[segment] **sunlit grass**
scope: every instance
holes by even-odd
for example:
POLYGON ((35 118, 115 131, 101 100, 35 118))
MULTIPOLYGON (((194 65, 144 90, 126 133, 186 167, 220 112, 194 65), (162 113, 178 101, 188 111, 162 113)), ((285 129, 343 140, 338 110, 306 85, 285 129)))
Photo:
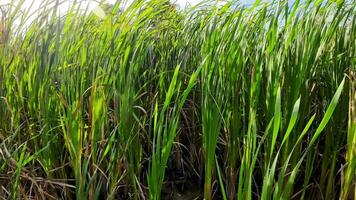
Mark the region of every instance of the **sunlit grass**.
POLYGON ((12 1, 5 15, 0 16, 0 194, 3 198, 76 199, 196 199, 356 199, 355 181, 356 167, 356 96, 355 87, 356 30, 355 1, 297 1, 293 4, 284 1, 264 2, 257 1, 249 7, 232 1, 223 4, 212 1, 181 9, 165 0, 135 1, 124 9, 122 0, 111 6, 103 4, 93 12, 85 11, 79 1, 73 3, 65 16, 57 14, 61 1, 45 0, 34 21, 29 21, 32 12, 21 9, 21 1, 12 1))

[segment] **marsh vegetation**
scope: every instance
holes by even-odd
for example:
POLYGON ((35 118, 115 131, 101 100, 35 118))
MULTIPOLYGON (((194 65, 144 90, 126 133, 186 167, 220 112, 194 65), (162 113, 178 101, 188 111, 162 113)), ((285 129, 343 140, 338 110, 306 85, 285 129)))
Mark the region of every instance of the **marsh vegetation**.
POLYGON ((220 5, 213 0, 180 10, 166 0, 135 1, 124 8, 120 0, 113 6, 103 5, 94 12, 85 11, 76 0, 65 15, 57 15, 61 1, 45 0, 36 13, 36 18, 30 22, 31 10, 21 9, 24 0, 9 2, 0 24, 0 195, 2 199, 191 199, 355 199, 356 147, 356 1, 330 0, 296 0, 293 4, 286 1, 256 2, 248 7, 232 1, 220 5))

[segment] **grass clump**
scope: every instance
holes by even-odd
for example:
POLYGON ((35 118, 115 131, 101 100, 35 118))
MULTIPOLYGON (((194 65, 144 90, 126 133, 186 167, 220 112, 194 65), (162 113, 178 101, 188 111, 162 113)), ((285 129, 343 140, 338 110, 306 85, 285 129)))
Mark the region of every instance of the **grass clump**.
POLYGON ((122 0, 112 5, 102 4, 92 13, 82 7, 80 1, 72 2, 65 15, 60 14, 62 1, 45 0, 35 13, 23 7, 24 1, 11 1, 0 9, 0 194, 5 199, 29 198, 44 199, 291 199, 356 199, 356 150, 356 99, 355 66, 356 48, 355 3, 351 1, 287 1, 256 2, 249 7, 232 0, 223 4, 216 1, 204 2, 192 7, 180 8, 165 0, 135 1, 128 5, 122 0))

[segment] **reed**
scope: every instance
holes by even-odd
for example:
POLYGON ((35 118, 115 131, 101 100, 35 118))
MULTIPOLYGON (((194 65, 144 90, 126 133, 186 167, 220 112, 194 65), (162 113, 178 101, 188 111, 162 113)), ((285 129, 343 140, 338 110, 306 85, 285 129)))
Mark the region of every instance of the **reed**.
POLYGON ((0 9, 0 60, 0 196, 6 199, 28 198, 43 199, 197 199, 349 199, 356 198, 356 161, 355 154, 356 132, 355 86, 356 28, 356 5, 354 1, 339 0, 277 1, 265 2, 257 1, 250 6, 235 2, 206 1, 191 7, 179 8, 166 0, 133 1, 130 5, 120 0, 113 5, 101 3, 97 9, 90 11, 79 1, 70 2, 69 10, 63 15, 59 12, 64 1, 44 0, 36 11, 24 7, 25 0, 13 1, 0 9))

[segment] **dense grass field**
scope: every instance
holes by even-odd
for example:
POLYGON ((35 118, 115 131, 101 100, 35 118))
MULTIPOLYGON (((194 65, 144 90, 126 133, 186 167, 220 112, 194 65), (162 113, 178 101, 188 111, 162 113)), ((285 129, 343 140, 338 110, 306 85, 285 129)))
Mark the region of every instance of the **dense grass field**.
POLYGON ((256 2, 248 7, 235 1, 223 4, 212 1, 181 9, 164 0, 135 1, 123 9, 124 2, 119 1, 114 5, 103 5, 92 12, 86 10, 75 0, 66 15, 58 15, 61 0, 46 0, 34 14, 32 9, 23 9, 24 0, 13 1, 2 9, 0 20, 0 199, 148 199, 152 200, 167 199, 187 200, 192 199, 285 200, 290 199, 339 200, 356 199, 356 1, 324 0, 256 2))

